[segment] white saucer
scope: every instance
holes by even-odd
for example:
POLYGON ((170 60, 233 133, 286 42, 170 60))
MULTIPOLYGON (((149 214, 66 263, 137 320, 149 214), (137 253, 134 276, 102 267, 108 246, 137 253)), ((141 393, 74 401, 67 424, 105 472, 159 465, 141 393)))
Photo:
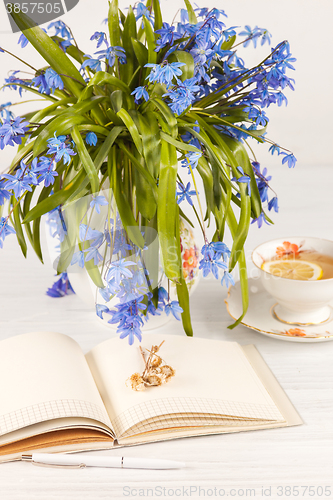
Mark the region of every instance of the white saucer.
MULTIPOLYGON (((247 312, 241 323, 246 326, 270 337, 282 340, 296 342, 317 342, 333 340, 333 322, 332 318, 324 324, 311 326, 295 326, 282 323, 273 316, 273 307, 277 301, 264 289, 260 279, 252 279, 248 279, 249 285, 249 307, 247 312)), ((228 293, 228 297, 225 301, 229 315, 236 320, 242 313, 242 300, 240 282, 236 282, 235 286, 230 287, 228 293)))

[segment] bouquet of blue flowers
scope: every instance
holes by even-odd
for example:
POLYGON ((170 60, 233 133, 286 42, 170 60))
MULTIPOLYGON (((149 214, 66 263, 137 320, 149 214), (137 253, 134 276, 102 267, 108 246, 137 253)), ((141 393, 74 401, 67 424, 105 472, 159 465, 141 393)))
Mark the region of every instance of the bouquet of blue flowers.
POLYGON ((0 175, 0 248, 8 235, 15 233, 25 256, 27 252, 26 237, 41 260, 40 221, 43 214, 49 214, 63 243, 68 231, 64 210, 72 202, 89 195, 89 215, 86 209, 77 219, 77 230, 59 259, 57 271, 61 276, 72 263, 86 268, 106 301, 118 296, 119 302, 111 311, 106 304, 97 304, 97 314, 110 313, 122 336, 141 338, 143 320, 161 310, 182 318, 185 332, 192 336, 188 291, 184 278, 181 256, 179 218, 185 216, 181 205, 189 203, 203 234, 200 267, 205 277, 211 273, 225 285, 233 284, 232 270, 238 263, 242 287, 244 316, 248 302, 246 263, 243 248, 251 222, 271 224, 267 211, 278 211, 278 198, 269 186, 270 177, 255 157, 249 141, 269 144, 270 153, 281 155, 282 162, 293 168, 296 160, 293 154, 266 137, 268 121, 265 110, 272 104, 287 104, 285 88, 293 89, 294 80, 287 75, 294 61, 287 40, 280 43, 255 67, 247 68, 236 47, 270 43, 270 34, 266 29, 226 27, 224 10, 192 7, 187 0, 178 22, 163 22, 159 0, 148 0, 128 9, 127 16, 119 9, 117 0, 111 0, 107 19, 108 33, 96 31, 91 37, 97 44, 96 52, 91 56, 80 49, 70 28, 62 21, 52 22, 45 31, 23 13, 13 11, 11 15, 22 32, 19 42, 23 49, 30 42, 45 60, 45 67, 38 69, 1 47, 0 52, 10 54, 33 70, 35 76, 27 78, 16 71, 7 78, 4 87, 37 95, 46 101, 43 109, 15 118, 10 102, 0 106, 0 148, 19 146, 7 173, 0 175), (145 228, 153 229, 158 236, 162 266, 166 277, 176 286, 178 300, 171 300, 168 292, 150 279, 149 270, 141 258, 146 245, 145 228), (104 228, 98 231, 90 227, 91 213, 106 209, 104 228), (230 250, 223 241, 226 225, 230 230, 233 242, 230 250), (207 240, 206 229, 212 219, 215 224, 215 233, 211 241, 207 240), (198 177, 202 181, 205 198, 198 196, 198 177), (104 196, 104 189, 113 194, 104 196))

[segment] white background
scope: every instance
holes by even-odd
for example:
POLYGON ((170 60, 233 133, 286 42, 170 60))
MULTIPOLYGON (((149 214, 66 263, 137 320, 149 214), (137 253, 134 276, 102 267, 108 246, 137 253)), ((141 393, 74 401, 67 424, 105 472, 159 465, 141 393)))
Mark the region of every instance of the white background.
MULTIPOLYGON (((225 329, 230 322, 223 301, 227 291, 212 279, 200 283, 191 300, 195 336, 255 344, 304 419, 304 425, 294 428, 188 439, 118 450, 117 454, 183 460, 189 462, 188 469, 173 472, 90 470, 76 471, 35 468, 23 463, 1 465, 0 490, 4 499, 24 499, 66 498, 88 499, 123 498, 123 487, 144 488, 160 485, 172 488, 194 486, 257 489, 256 498, 262 498, 262 486, 272 489, 270 499, 279 499, 277 486, 330 485, 333 494, 332 471, 332 342, 302 345, 274 340, 241 326, 232 331, 225 329)), ((281 165, 279 159, 268 154, 264 145, 260 149, 260 160, 273 176, 273 185, 279 195, 280 213, 275 216, 276 226, 258 229, 252 225, 247 245, 247 252, 263 241, 283 236, 308 235, 333 239, 331 218, 333 206, 332 195, 333 175, 331 114, 332 110, 331 84, 332 80, 332 7, 331 0, 228 0, 214 4, 229 14, 229 25, 256 25, 267 28, 273 35, 273 45, 286 38, 290 41, 293 54, 297 57, 296 92, 288 92, 289 108, 268 108, 271 123, 268 135, 293 151, 299 161, 294 171, 281 165)), ((52 300, 44 294, 55 278, 51 265, 41 266, 31 251, 28 260, 24 261, 14 236, 9 236, 0 255, 0 339, 34 330, 57 331, 73 336, 85 352, 113 334, 97 322, 96 318, 76 296, 52 300)), ((99 21, 106 16, 106 0, 81 0, 79 5, 65 19, 73 28, 80 45, 91 52, 90 44, 83 44, 95 30, 103 29, 99 21)), ((18 35, 0 34, 0 45, 21 55, 34 64, 43 63, 29 46, 23 51, 16 46, 18 35)), ((9 70, 20 67, 4 54, 0 54, 0 79, 4 78, 9 70)), ((169 21, 179 4, 170 0, 163 3, 163 10, 169 21)), ((173 321, 162 329, 161 333, 167 336, 168 332, 183 334, 179 323, 173 321)), ((7 148, 0 156, 0 171, 4 170, 13 153, 13 148, 7 148)), ((255 54, 252 62, 259 61, 262 53, 246 49, 245 55, 255 54)), ((1 103, 14 99, 15 93, 1 94, 1 103)), ((4 19, 0 7, 0 23, 4 19)), ((202 5, 214 6, 213 1, 202 5)), ((302 498, 320 498, 306 495, 302 498)))

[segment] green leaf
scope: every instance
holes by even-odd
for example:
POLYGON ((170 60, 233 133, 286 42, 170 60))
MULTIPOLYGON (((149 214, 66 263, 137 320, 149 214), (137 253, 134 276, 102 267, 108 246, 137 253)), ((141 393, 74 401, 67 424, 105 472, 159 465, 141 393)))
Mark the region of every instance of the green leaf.
POLYGON ((185 65, 180 68, 182 72, 182 74, 180 78, 181 81, 192 78, 194 74, 194 65, 195 67, 193 56, 189 53, 185 51, 179 51, 181 50, 173 52, 172 53, 167 59, 171 62, 176 62, 185 63, 185 65))
POLYGON ((99 86, 101 87, 107 84, 130 94, 131 91, 127 84, 116 77, 111 75, 108 73, 103 71, 99 71, 92 77, 87 86, 82 92, 80 96, 79 101, 83 101, 90 98, 93 94, 94 86, 99 86))
POLYGON ((139 41, 133 38, 132 37, 131 41, 135 55, 138 61, 139 65, 143 68, 148 62, 148 49, 139 41))
POLYGON ((158 228, 164 272, 169 279, 173 281, 179 282, 180 278, 180 266, 178 250, 178 243, 175 236, 175 220, 177 211, 176 208, 176 186, 178 165, 177 158, 176 149, 172 146, 162 141, 160 175, 159 179, 158 194, 158 208, 157 212, 158 228))
MULTIPOLYGON (((201 157, 199 160, 197 167, 197 170, 202 180, 204 187, 207 206, 207 212, 213 212, 214 206, 214 196, 213 192, 214 188, 214 181, 213 177, 212 172, 205 158, 201 157)), ((208 219, 208 213, 207 216, 208 219)))
POLYGON ((189 18, 189 23, 192 24, 197 24, 197 18, 195 14, 194 10, 189 0, 184 0, 187 10, 189 18))
POLYGON ((253 213, 255 218, 258 218, 262 211, 262 206, 259 192, 251 163, 249 157, 243 144, 230 138, 223 134, 220 139, 223 140, 234 156, 238 165, 242 167, 245 173, 251 177, 251 205, 253 213))
POLYGON ((160 130, 156 119, 153 113, 147 112, 144 116, 139 113, 139 119, 141 135, 142 136, 143 152, 147 168, 153 177, 156 179, 158 178, 160 166, 161 148, 161 143, 160 130))
POLYGON ((251 217, 251 200, 247 193, 247 186, 242 182, 239 187, 241 197, 240 216, 238 225, 233 237, 233 243, 230 256, 229 263, 229 270, 232 270, 236 264, 240 256, 243 249, 246 238, 249 230, 251 217))
POLYGON ((198 148, 187 143, 182 142, 175 139, 167 134, 163 132, 160 132, 161 139, 176 147, 178 149, 182 151, 189 151, 200 153, 202 152, 198 148))
POLYGON ((27 246, 22 228, 20 216, 20 204, 13 200, 16 205, 13 209, 14 228, 16 232, 16 236, 21 249, 24 256, 25 258, 27 255, 27 246))
MULTIPOLYGON (((249 303, 249 299, 248 284, 246 262, 245 254, 244 249, 242 249, 238 258, 238 263, 241 287, 242 301, 243 310, 242 314, 233 324, 228 326, 229 329, 233 329, 241 322, 245 315, 248 309, 249 303)), ((237 222, 234 213, 230 210, 228 211, 227 222, 233 239, 236 235, 237 227, 237 222)))
POLYGON ((160 0, 153 0, 153 8, 155 20, 154 21, 154 30, 156 33, 156 30, 161 29, 163 25, 163 21, 160 6, 160 0))
POLYGON ((89 179, 91 186, 92 193, 96 193, 99 192, 99 180, 97 171, 95 166, 88 152, 81 135, 77 127, 78 126, 74 126, 71 131, 72 137, 76 145, 77 150, 81 160, 84 168, 89 179))
POLYGON ((68 109, 64 110, 63 114, 53 119, 40 130, 34 146, 34 156, 37 156, 45 150, 47 146, 47 140, 56 134, 57 136, 67 134, 74 125, 79 125, 90 120, 82 115, 96 106, 106 98, 102 97, 92 97, 89 101, 85 101, 77 104, 68 109))
POLYGON ((228 40, 224 41, 221 45, 221 50, 230 50, 232 47, 237 38, 235 34, 234 36, 230 37, 228 40))
POLYGON ((147 18, 143 15, 144 29, 147 43, 148 47, 148 61, 149 63, 153 63, 155 64, 157 60, 157 52, 155 52, 155 50, 156 46, 154 33, 151 25, 147 18))
POLYGON ((178 127, 177 120, 174 114, 166 103, 160 98, 156 96, 149 101, 157 107, 164 118, 167 125, 168 132, 173 138, 177 138, 178 134, 178 127))
POLYGON ((79 71, 67 56, 49 36, 30 18, 21 12, 19 13, 14 13, 14 8, 10 15, 29 41, 35 48, 38 52, 61 77, 66 87, 75 97, 79 97, 82 89, 86 84, 79 71))
POLYGON ((124 227, 131 241, 141 249, 144 247, 144 239, 141 234, 140 229, 135 219, 130 205, 124 194, 124 188, 121 176, 121 171, 117 167, 115 158, 110 155, 108 159, 109 167, 110 171, 114 170, 115 174, 115 178, 114 195, 116 200, 117 208, 119 212, 120 217, 124 227))
POLYGON ((112 0, 110 3, 108 17, 108 22, 110 38, 110 46, 122 46, 121 40, 120 31, 118 0, 112 0))
POLYGON ((73 180, 61 189, 61 190, 50 196, 49 196, 52 186, 48 188, 43 188, 40 198, 36 206, 31 209, 25 217, 23 221, 24 224, 32 221, 40 217, 46 213, 52 210, 60 205, 64 204, 70 196, 77 188, 81 184, 85 177, 85 171, 81 170, 74 178, 73 180), (45 196, 41 197, 44 192, 45 196))
POLYGON ((202 142, 209 151, 214 158, 221 171, 225 182, 232 186, 230 179, 230 173, 227 168, 224 160, 219 149, 212 142, 206 132, 210 126, 205 123, 205 121, 198 117, 200 128, 200 132, 196 132, 195 130, 190 127, 184 126, 184 129, 189 131, 194 137, 198 138, 200 142, 202 142))
POLYGON ((121 126, 117 126, 112 129, 109 133, 107 137, 101 146, 95 159, 94 162, 95 167, 97 171, 98 171, 107 157, 110 150, 115 141, 119 135, 124 129, 125 128, 121 126))
POLYGON ((112 92, 110 96, 111 106, 112 104, 113 111, 115 114, 115 118, 121 122, 121 120, 117 117, 116 113, 122 109, 123 105, 123 94, 121 90, 116 90, 112 92))
MULTIPOLYGON (((41 218, 39 215, 33 222, 32 234, 33 246, 35 252, 38 257, 43 264, 43 259, 41 246, 40 239, 40 230, 41 218)), ((48 201, 50 193, 52 189, 52 185, 45 188, 43 188, 37 201, 36 208, 40 207, 41 204, 48 201)))
MULTIPOLYGON (((185 332, 187 336, 193 336, 193 330, 191 322, 190 308, 189 293, 187 285, 185 280, 183 276, 182 267, 181 263, 180 276, 179 282, 176 286, 178 299, 180 307, 183 309, 183 313, 181 313, 183 327, 185 332)), ((175 230, 176 236, 176 240, 178 243, 178 254, 181 262, 180 234, 179 225, 179 208, 177 204, 176 222, 176 226, 175 230)))
POLYGON ((127 128, 139 153, 142 155, 143 151, 142 141, 137 128, 132 118, 127 111, 123 108, 117 112, 117 116, 120 117, 123 122, 127 128))
MULTIPOLYGON (((86 60, 89 58, 85 57, 85 53, 82 51, 76 46, 71 44, 66 49, 66 54, 68 55, 81 64, 86 60)), ((66 40, 62 38, 57 36, 51 36, 52 40, 59 45, 64 41, 66 40)))
POLYGON ((68 109, 67 104, 76 102, 77 101, 73 98, 64 98, 51 105, 46 107, 32 115, 30 121, 34 123, 38 123, 46 117, 52 114, 53 111, 60 107, 67 107, 64 109, 68 109))
MULTIPOLYGON (((137 204, 139 211, 145 219, 149 221, 153 219, 157 209, 156 198, 157 194, 155 195, 152 187, 142 175, 137 168, 134 172, 135 186, 135 191, 137 204)), ((141 159, 141 163, 145 163, 142 157, 141 159)), ((144 168, 143 164, 141 168, 144 168)), ((155 190, 156 192, 156 185, 155 190)))
POLYGON ((152 193, 154 194, 155 199, 157 199, 157 190, 156 183, 154 179, 149 172, 137 159, 129 150, 124 144, 122 141, 119 141, 118 144, 119 147, 125 154, 140 173, 150 185, 152 189, 152 193))
POLYGON ((126 52, 126 57, 127 61, 126 64, 120 66, 121 76, 124 81, 128 83, 130 82, 134 71, 134 57, 132 44, 131 39, 137 37, 137 33, 135 16, 130 5, 128 12, 124 25, 122 40, 123 40, 123 46, 126 52))

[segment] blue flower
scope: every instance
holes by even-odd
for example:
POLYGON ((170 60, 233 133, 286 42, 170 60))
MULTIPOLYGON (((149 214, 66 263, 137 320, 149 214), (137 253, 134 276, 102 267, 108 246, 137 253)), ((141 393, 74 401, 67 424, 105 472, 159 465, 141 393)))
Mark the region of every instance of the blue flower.
POLYGON ((84 70, 87 67, 91 68, 92 70, 97 72, 102 70, 102 68, 101 63, 99 59, 95 59, 90 56, 91 55, 86 54, 83 56, 89 58, 85 60, 82 64, 80 70, 84 70))
POLYGON ((46 79, 45 78, 44 73, 41 73, 31 80, 33 81, 31 82, 34 87, 38 87, 38 91, 43 94, 44 92, 46 95, 50 95, 51 94, 51 90, 47 83, 46 79))
POLYGON ((84 257, 85 259, 84 253, 83 251, 79 251, 74 253, 71 261, 71 265, 73 265, 78 264, 80 268, 84 268, 84 257))
POLYGON ((159 287, 158 292, 158 299, 161 304, 165 305, 165 301, 168 301, 169 299, 168 293, 165 289, 164 287, 159 287))
POLYGON ((133 274, 131 270, 127 269, 128 266, 132 266, 137 264, 136 263, 131 261, 126 261, 125 259, 121 259, 119 260, 111 263, 109 269, 107 273, 106 278, 107 281, 111 280, 111 278, 115 278, 115 283, 120 284, 122 277, 131 278, 132 278, 133 274))
POLYGON ((106 49, 101 51, 96 52, 96 56, 97 55, 99 54, 98 59, 107 59, 109 66, 113 66, 115 64, 116 58, 118 59, 120 64, 126 64, 126 55, 125 51, 122 47, 116 46, 111 46, 106 49))
POLYGON ((99 252, 97 247, 93 246, 92 246, 85 250, 86 253, 85 260, 87 262, 93 259, 94 260, 94 264, 98 266, 99 262, 103 261, 103 257, 102 256, 99 252))
POLYGON ((50 228, 51 232, 51 235, 53 238, 58 237, 61 243, 62 242, 63 242, 67 233, 67 229, 65 221, 62 213, 61 206, 60 208, 59 206, 49 212, 48 215, 48 224, 50 228))
POLYGON ((205 278, 212 272, 215 278, 218 279, 219 268, 227 271, 227 264, 223 261, 220 262, 221 256, 225 260, 229 257, 230 251, 226 245, 222 242, 212 242, 208 244, 207 243, 202 247, 201 252, 203 256, 199 263, 199 269, 201 269, 205 278))
POLYGON ((192 170, 196 168, 198 164, 200 157, 201 159, 202 153, 200 152, 190 152, 185 155, 185 159, 183 161, 182 159, 181 166, 183 167, 187 167, 189 168, 189 172, 190 174, 190 170, 189 165, 191 165, 192 170))
POLYGON ((87 144, 91 146, 96 146, 98 139, 97 140, 97 135, 93 132, 89 132, 86 136, 86 138, 85 139, 87 144))
POLYGON ((222 262, 219 261, 220 257, 221 256, 215 255, 213 259, 210 262, 210 270, 216 279, 218 279, 219 275, 219 268, 225 270, 227 269, 227 266, 225 262, 221 261, 222 262))
POLYGON ((120 339, 128 338, 129 345, 133 345, 135 336, 141 343, 142 337, 140 327, 135 323, 133 319, 128 319, 126 325, 120 328, 118 328, 118 331, 121 332, 120 337, 120 339))
POLYGON ((269 151, 270 151, 272 155, 276 152, 277 152, 278 156, 281 152, 280 151, 280 147, 276 144, 272 144, 269 149, 269 151))
POLYGON ((190 52, 194 59, 194 62, 199 65, 204 65, 205 63, 210 64, 211 60, 215 53, 210 47, 210 42, 205 40, 198 40, 195 47, 194 48, 190 50, 190 52))
POLYGON ((261 228, 263 223, 265 222, 268 226, 269 225, 269 221, 268 223, 265 217, 264 212, 261 212, 261 213, 258 218, 252 220, 251 224, 257 222, 258 228, 261 228))
MULTIPOLYGON (((262 30, 256 26, 253 30, 251 29, 249 25, 246 25, 243 31, 239 33, 239 36, 246 36, 246 40, 244 42, 244 47, 247 47, 250 43, 252 39, 253 43, 253 44, 256 49, 257 43, 257 41, 260 36, 262 36, 262 30)), ((268 34, 267 30, 263 30, 266 31, 268 34)), ((267 39, 267 34, 266 37, 267 39)))
POLYGON ((100 304, 96 304, 96 312, 97 316, 103 319, 103 314, 105 311, 105 313, 109 312, 109 308, 105 305, 100 304))
POLYGON ((104 42, 108 48, 108 43, 106 38, 106 34, 103 32, 97 32, 97 31, 91 36, 90 40, 97 40, 97 48, 99 48, 104 42))
POLYGON ((24 85, 28 86, 32 84, 31 80, 24 80, 16 77, 16 75, 21 72, 17 70, 18 71, 13 71, 11 75, 7 78, 5 80, 5 86, 16 91, 17 89, 19 92, 19 94, 22 98, 22 94, 23 90, 20 86, 19 88, 18 85, 24 85))
MULTIPOLYGON (((94 240, 94 242, 98 241, 98 244, 103 238, 103 233, 97 230, 93 230, 88 226, 85 224, 81 223, 79 227, 79 237, 81 241, 81 242, 94 240)), ((94 246, 99 246, 95 244, 94 244, 94 246)))
POLYGON ((201 87, 197 83, 197 79, 194 77, 190 79, 187 79, 183 82, 177 79, 177 85, 169 89, 167 93, 162 96, 167 97, 171 99, 172 103, 171 102, 170 107, 175 114, 179 115, 189 107, 195 99, 195 94, 201 90, 201 87))
POLYGON ((64 40, 60 42, 59 45, 64 52, 66 52, 69 46, 70 47, 72 44, 70 40, 64 40))
POLYGON ((5 202, 6 199, 10 199, 11 195, 11 194, 6 188, 6 182, 5 184, 4 180, 0 179, 0 206, 2 206, 5 202))
POLYGON ((55 30, 55 36, 58 36, 62 38, 66 38, 71 39, 71 35, 69 30, 64 22, 59 20, 60 21, 53 22, 48 25, 48 29, 54 28, 55 30))
POLYGON ((249 113, 248 112, 248 117, 254 121, 257 126, 261 125, 265 127, 269 120, 268 118, 263 110, 252 107, 251 106, 249 113))
POLYGON ((25 48, 29 43, 29 41, 28 40, 24 34, 25 33, 22 33, 19 38, 18 43, 19 44, 21 45, 21 48, 25 48))
POLYGON ((30 184, 30 180, 31 179, 22 177, 21 171, 17 171, 15 175, 5 174, 2 176, 7 179, 6 188, 8 189, 12 189, 14 193, 17 200, 20 198, 22 191, 26 191, 27 190, 31 192, 32 188, 30 184))
POLYGON ((1 217, 0 222, 0 248, 3 248, 3 242, 8 235, 12 234, 16 234, 15 230, 10 226, 8 224, 8 216, 7 218, 1 217))
POLYGON ((63 90, 64 88, 64 84, 61 78, 52 68, 48 68, 45 73, 44 77, 48 86, 51 90, 53 92, 57 89, 63 90))
POLYGON ((77 155, 72 149, 70 144, 66 143, 66 136, 59 136, 57 137, 55 132, 54 137, 48 140, 48 155, 55 155, 54 161, 58 162, 61 160, 68 165, 71 161, 71 156, 77 155))
POLYGON ((275 94, 276 96, 276 101, 279 107, 285 102, 286 106, 288 105, 288 100, 286 96, 280 91, 275 94))
POLYGON ((144 66, 152 68, 151 72, 147 77, 151 83, 155 82, 165 84, 167 87, 171 85, 173 78, 182 75, 182 70, 179 68, 186 64, 181 62, 176 62, 170 63, 167 61, 163 61, 163 63, 159 65, 158 64, 148 63, 144 66))
POLYGON ((54 184, 55 178, 58 174, 56 171, 52 170, 47 170, 41 174, 38 180, 41 182, 42 181, 44 181, 44 186, 47 187, 54 184))
POLYGON ((278 198, 275 196, 269 201, 268 206, 269 211, 271 211, 273 208, 276 213, 279 211, 278 202, 278 198))
POLYGON ((225 271, 221 280, 221 285, 225 284, 228 288, 231 285, 235 286, 235 282, 232 275, 226 271, 225 271))
POLYGON ((150 11, 143 2, 139 2, 135 8, 133 8, 136 14, 135 18, 138 20, 143 16, 147 18, 151 23, 153 26, 153 18, 150 11))
POLYGON ((230 180, 233 181, 235 181, 239 183, 243 183, 247 184, 247 192, 248 196, 251 196, 251 179, 249 175, 244 173, 244 172, 241 166, 238 166, 237 169, 238 171, 241 175, 242 176, 238 178, 234 177, 230 180))
POLYGON ((46 294, 51 297, 54 298, 58 298, 63 297, 71 293, 75 293, 69 281, 67 273, 62 273, 59 280, 54 283, 52 287, 47 290, 46 294))
POLYGON ((0 149, 4 149, 6 145, 14 146, 14 144, 22 144, 22 138, 25 134, 27 132, 29 123, 25 121, 22 117, 18 117, 14 120, 5 120, 0 128, 0 149))
POLYGON ((139 103, 142 98, 146 100, 144 101, 148 101, 149 99, 149 95, 145 86, 140 86, 138 87, 130 94, 135 96, 135 100, 136 104, 140 104, 139 103))
POLYGON ((1 105, 0 106, 0 117, 7 121, 14 120, 15 120, 15 116, 14 115, 8 108, 8 107, 12 106, 12 102, 8 102, 1 105))
POLYGON ((216 259, 223 257, 224 260, 227 260, 229 257, 231 253, 229 249, 225 243, 218 241, 216 242, 212 242, 210 243, 210 247, 214 250, 216 259))
POLYGON ((296 164, 297 160, 295 156, 291 153, 289 154, 285 152, 281 152, 282 155, 285 155, 282 161, 282 165, 283 164, 287 163, 289 168, 294 168, 296 164))
POLYGON ((178 320, 182 319, 181 318, 178 314, 183 313, 183 309, 179 306, 179 302, 177 301, 170 301, 172 302, 168 302, 165 306, 165 312, 168 316, 170 313, 178 320))
POLYGON ((90 206, 93 210, 95 208, 96 211, 99 215, 100 213, 100 207, 102 206, 106 206, 108 205, 108 201, 106 200, 104 196, 100 195, 101 196, 94 196, 93 194, 92 201, 90 202, 90 206))
POLYGON ((180 38, 180 34, 176 32, 175 33, 175 28, 174 26, 170 26, 168 23, 164 22, 162 28, 158 30, 155 31, 156 34, 160 35, 160 39, 159 37, 156 42, 156 47, 155 51, 157 52, 161 50, 163 48, 168 45, 170 45, 176 40, 180 38))
POLYGON ((193 202, 191 198, 191 196, 195 196, 197 194, 195 190, 190 190, 191 186, 190 182, 189 182, 186 187, 181 183, 179 183, 179 187, 180 191, 176 193, 176 196, 178 196, 177 203, 179 204, 184 200, 186 199, 191 206, 193 206, 193 202))

